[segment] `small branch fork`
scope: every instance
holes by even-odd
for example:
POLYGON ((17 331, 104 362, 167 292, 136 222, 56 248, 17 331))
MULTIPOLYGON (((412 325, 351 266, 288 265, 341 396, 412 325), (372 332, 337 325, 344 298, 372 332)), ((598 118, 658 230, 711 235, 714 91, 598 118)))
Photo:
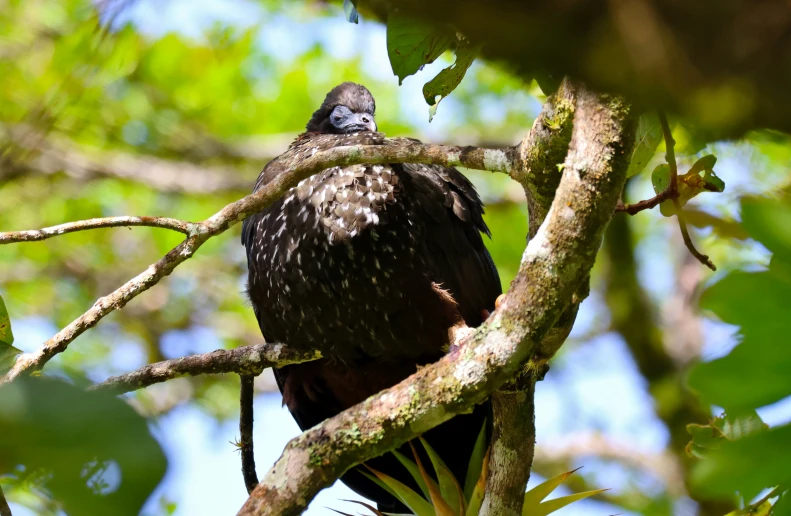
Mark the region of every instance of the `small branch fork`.
POLYGON ((652 198, 626 205, 620 202, 616 207, 616 212, 622 212, 634 215, 644 210, 651 209, 667 200, 672 200, 684 243, 692 255, 711 270, 716 271, 716 267, 707 255, 700 253, 695 247, 688 232, 687 225, 679 199, 678 180, 678 168, 674 150, 675 142, 666 115, 660 111, 659 118, 666 146, 666 160, 670 169, 670 181, 667 188, 652 198))

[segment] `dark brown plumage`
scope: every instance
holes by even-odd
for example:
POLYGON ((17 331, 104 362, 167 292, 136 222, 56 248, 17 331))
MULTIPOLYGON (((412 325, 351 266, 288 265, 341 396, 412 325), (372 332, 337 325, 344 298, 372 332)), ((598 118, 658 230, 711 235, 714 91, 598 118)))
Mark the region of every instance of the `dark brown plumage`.
MULTIPOLYGON (((248 293, 265 340, 301 348, 320 349, 325 359, 281 368, 274 371, 285 402, 301 429, 307 429, 414 373, 418 366, 437 361, 449 345, 448 329, 462 322, 477 327, 501 291, 498 275, 480 235, 487 232, 480 200, 471 183, 455 169, 435 166, 393 164, 334 167, 315 175, 288 191, 281 200, 243 222, 242 239, 248 255, 248 293)), ((287 150, 298 157, 336 146, 358 144, 387 144, 382 135, 375 132, 373 96, 362 86, 345 82, 330 92, 307 126, 307 130, 287 150)), ((432 430, 424 435, 462 482, 473 443, 490 409, 487 403, 432 430)), ((352 469, 341 479, 361 494, 376 501, 384 511, 403 509, 388 495, 352 469)), ((410 484, 408 472, 390 455, 368 462, 372 466, 410 484)), ((282 171, 274 164, 266 166, 255 185, 258 190, 282 171)))

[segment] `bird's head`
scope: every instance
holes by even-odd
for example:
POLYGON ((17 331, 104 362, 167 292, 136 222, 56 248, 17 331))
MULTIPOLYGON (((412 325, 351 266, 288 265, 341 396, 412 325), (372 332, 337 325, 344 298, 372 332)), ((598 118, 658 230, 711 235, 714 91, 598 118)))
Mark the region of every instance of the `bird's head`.
POLYGON ((307 132, 314 132, 336 134, 345 134, 369 131, 376 132, 377 128, 374 117, 375 111, 375 101, 368 89, 361 85, 350 82, 345 82, 330 90, 320 108, 314 112, 306 127, 307 132))

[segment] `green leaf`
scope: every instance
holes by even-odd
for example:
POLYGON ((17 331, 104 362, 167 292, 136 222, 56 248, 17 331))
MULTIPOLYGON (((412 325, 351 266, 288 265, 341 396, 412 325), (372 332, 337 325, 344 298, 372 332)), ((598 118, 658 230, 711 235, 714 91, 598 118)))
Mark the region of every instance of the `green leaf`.
POLYGON ((10 347, 14 340, 10 319, 4 302, 2 296, 0 296, 0 345, 4 344, 10 347))
POLYGON ((351 23, 358 24, 359 20, 359 17, 357 9, 357 0, 344 0, 343 4, 344 12, 347 21, 351 23))
POLYGON ((470 500, 474 489, 480 474, 487 451, 486 438, 486 422, 485 420, 477 438, 468 465, 464 487, 464 492, 465 500, 470 500))
POLYGON ((457 481, 441 458, 431 446, 421 437, 420 441, 428 454, 435 472, 439 484, 439 488, 443 497, 455 514, 458 514, 462 502, 458 498, 459 489, 457 481))
POLYGON ((411 510, 415 513, 415 516, 436 516, 434 509, 430 503, 424 499, 417 493, 399 481, 385 474, 369 468, 379 480, 386 484, 399 500, 411 510))
POLYGON ((636 140, 627 171, 627 177, 631 177, 643 171, 655 154, 658 147, 662 140, 663 135, 658 116, 654 113, 645 113, 639 117, 636 135, 636 140))
POLYGON ((564 481, 577 470, 576 469, 571 471, 562 473, 551 478, 529 490, 525 493, 523 509, 523 515, 533 515, 532 511, 537 510, 541 502, 559 486, 564 481))
POLYGON ((12 346, 14 339, 11 327, 10 319, 5 305, 2 296, 0 296, 0 376, 6 374, 13 366, 16 357, 22 351, 12 346))
POLYGON ((741 200, 741 209, 743 225, 752 238, 756 239, 774 253, 783 256, 786 260, 791 261, 791 231, 791 204, 782 200, 748 197, 741 200))
POLYGON ((690 169, 688 173, 696 174, 702 171, 707 171, 711 172, 717 160, 716 156, 712 154, 704 156, 697 160, 690 169))
POLYGON ((454 516, 455 513, 449 505, 447 499, 425 469, 417 452, 410 442, 413 454, 420 473, 429 490, 430 498, 431 501, 437 516, 454 516))
POLYGON ((147 421, 121 399, 104 393, 86 391, 59 379, 44 377, 28 377, 0 387, 0 463, 7 472, 22 467, 26 472, 42 471, 42 487, 62 504, 64 512, 75 516, 99 514, 127 515, 138 514, 146 500, 164 476, 167 463, 162 449, 149 432, 147 421))
POLYGON ((598 494, 606 491, 609 489, 596 489, 598 490, 593 490, 561 497, 557 498, 541 503, 537 509, 533 512, 527 513, 523 511, 523 516, 545 516, 573 503, 598 494))
POLYGON ((459 43, 456 49, 456 60, 453 65, 444 69, 435 77, 423 86, 423 92, 424 98, 430 107, 429 114, 429 121, 431 121, 441 100, 451 93, 460 83, 463 78, 480 51, 481 45, 474 46, 465 41, 459 43))
POLYGON ((733 272, 706 290, 701 297, 701 306, 712 311, 724 322, 740 326, 744 340, 725 357, 697 365, 690 373, 689 384, 703 396, 707 402, 722 406, 728 411, 740 411, 757 408, 777 401, 791 394, 791 384, 788 380, 788 372, 791 368, 791 348, 777 344, 786 341, 791 328, 787 308, 787 301, 791 296, 791 279, 782 272, 782 268, 778 266, 776 270, 755 273, 733 272))
POLYGON ((446 50, 450 49, 455 41, 455 34, 448 26, 434 27, 402 15, 397 11, 389 14, 387 22, 387 50, 393 72, 399 79, 399 86, 404 78, 415 73, 425 65, 433 62, 446 50))
POLYGON ((693 436, 686 448, 687 455, 703 459, 713 450, 720 449, 725 441, 733 441, 767 429, 768 427, 754 410, 735 415, 725 414, 713 419, 708 425, 692 424, 687 424, 687 431, 693 436))
POLYGON ((772 512, 773 516, 791 516, 791 489, 789 489, 775 502, 772 512))
POLYGON ((480 475, 476 482, 475 486, 468 502, 468 506, 466 516, 478 516, 484 498, 486 482, 488 475, 488 469, 491 446, 490 446, 484 458, 481 469, 480 475))
POLYGON ((670 184, 670 169, 669 165, 665 163, 656 166, 653 171, 651 177, 652 185, 656 194, 663 192, 670 184))
POLYGON ((430 498, 430 493, 427 485, 417 465, 411 460, 396 450, 391 453, 393 453, 402 465, 403 464, 423 492, 425 498, 430 498))
POLYGON ((693 485, 698 492, 711 496, 727 497, 738 491, 746 500, 755 497, 761 490, 779 485, 787 485, 791 480, 791 470, 788 466, 791 462, 791 424, 756 433, 735 441, 726 441, 719 450, 714 450, 694 468, 692 476, 693 485))

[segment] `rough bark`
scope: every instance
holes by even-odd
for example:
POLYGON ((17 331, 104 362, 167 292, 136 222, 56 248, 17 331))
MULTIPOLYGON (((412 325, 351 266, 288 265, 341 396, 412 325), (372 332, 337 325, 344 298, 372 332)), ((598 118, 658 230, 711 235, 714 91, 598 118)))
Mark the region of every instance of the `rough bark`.
POLYGON ((628 153, 633 143, 633 121, 627 105, 620 98, 604 97, 584 91, 579 93, 570 149, 564 164, 562 180, 545 222, 525 250, 519 272, 507 297, 487 321, 462 341, 462 345, 437 362, 423 368, 403 382, 376 395, 311 429, 291 441, 280 458, 259 484, 241 510, 240 514, 292 515, 300 513, 320 490, 333 482, 350 467, 394 448, 480 402, 521 369, 565 310, 569 300, 587 276, 594 262, 604 230, 613 213, 625 180, 628 153))
MULTIPOLYGON (((536 367, 527 367, 518 378, 509 382, 492 394, 494 420, 489 474, 481 514, 521 515, 523 495, 530 476, 535 440, 534 403, 536 376, 540 374, 536 367)), ((556 93, 549 97, 530 131, 517 148, 516 163, 510 175, 524 187, 528 205, 529 221, 528 241, 536 235, 549 210, 561 177, 560 166, 566 157, 571 139, 576 98, 576 90, 570 80, 564 80, 556 93)), ((551 357, 564 342, 573 325, 580 300, 574 299, 556 324, 543 340, 537 352, 538 357, 551 357)))

